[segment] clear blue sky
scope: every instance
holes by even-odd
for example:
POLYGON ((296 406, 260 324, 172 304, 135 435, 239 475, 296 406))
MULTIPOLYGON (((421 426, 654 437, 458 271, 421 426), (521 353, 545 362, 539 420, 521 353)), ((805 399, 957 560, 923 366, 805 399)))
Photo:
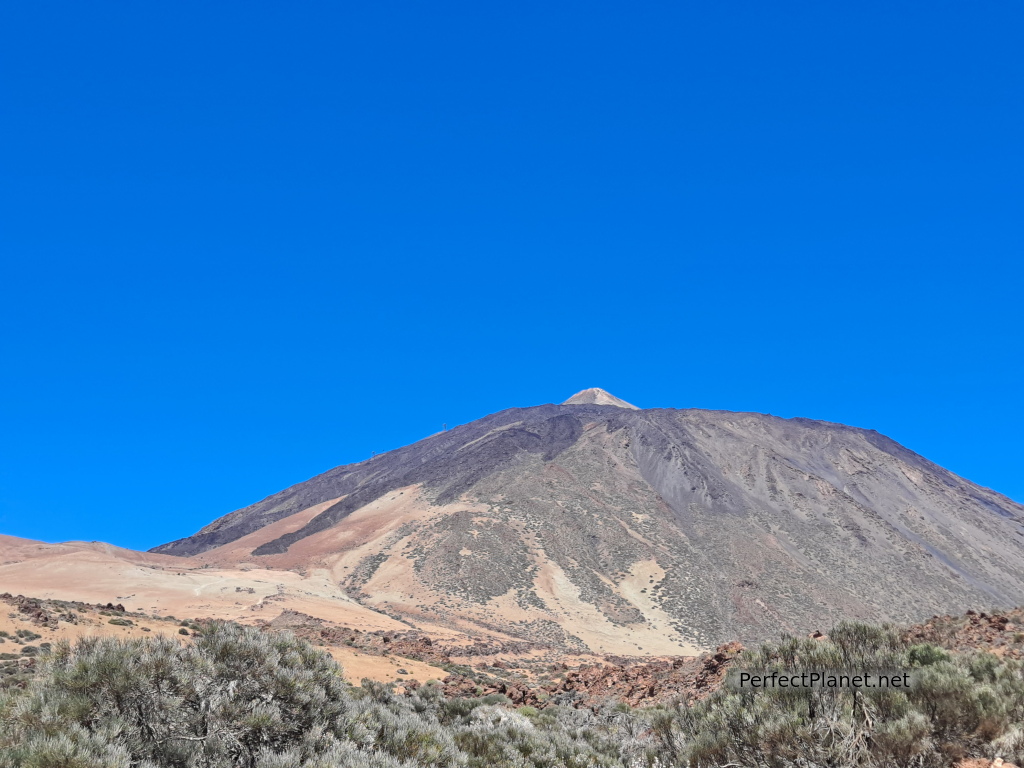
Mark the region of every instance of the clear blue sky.
POLYGON ((339 464, 357 461, 506 407, 560 401, 580 389, 598 385, 638 405, 748 410, 831 420, 876 429, 970 479, 1024 501, 1022 333, 1024 329, 1024 6, 1019 2, 887 2, 581 2, 5 3, 0 10, 0 532, 46 540, 95 539, 143 549, 191 533, 215 517, 339 464))

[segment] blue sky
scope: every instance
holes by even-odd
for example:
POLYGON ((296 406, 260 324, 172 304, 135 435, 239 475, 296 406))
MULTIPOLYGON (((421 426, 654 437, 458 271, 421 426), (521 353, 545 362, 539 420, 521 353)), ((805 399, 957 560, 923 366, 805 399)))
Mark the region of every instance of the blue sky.
POLYGON ((876 429, 966 477, 1024 502, 1022 290, 1024 280, 1024 57, 1020 55, 1021 3, 883 2, 424 3, 6 3, 0 10, 0 532, 45 540, 96 539, 142 549, 188 534, 220 515, 337 465, 357 461, 506 407, 561 401, 579 389, 598 385, 638 405, 749 410, 830 420, 876 429))

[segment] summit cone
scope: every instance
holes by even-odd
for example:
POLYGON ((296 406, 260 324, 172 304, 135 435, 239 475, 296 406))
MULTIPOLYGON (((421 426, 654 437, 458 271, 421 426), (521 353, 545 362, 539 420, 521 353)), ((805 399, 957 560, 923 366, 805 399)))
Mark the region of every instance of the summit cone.
POLYGON ((562 403, 562 405, 606 405, 635 410, 639 410, 637 407, 619 398, 600 388, 588 388, 577 393, 562 403))

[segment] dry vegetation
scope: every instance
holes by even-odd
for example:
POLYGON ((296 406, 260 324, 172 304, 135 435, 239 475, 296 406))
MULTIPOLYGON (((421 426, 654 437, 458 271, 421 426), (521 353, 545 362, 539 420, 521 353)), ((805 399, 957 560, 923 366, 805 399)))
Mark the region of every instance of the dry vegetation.
MULTIPOLYGON (((215 621, 182 627, 189 636, 109 636, 57 642, 31 656, 35 675, 18 681, 0 699, 0 764, 14 768, 185 768, 297 768, 451 766, 481 767, 686 766, 814 767, 990 765, 989 760, 1024 760, 1024 667, 1012 629, 981 648, 975 633, 963 651, 917 640, 922 627, 907 630, 850 623, 818 638, 789 637, 731 657, 730 663, 756 669, 912 668, 918 674, 918 686, 908 691, 788 691, 740 693, 721 687, 709 695, 640 708, 610 701, 575 707, 552 699, 535 706, 516 706, 507 696, 447 696, 442 684, 430 683, 404 690, 369 680, 354 688, 328 654, 290 633, 215 621)), ((963 620, 938 618, 929 623, 950 638, 963 637, 967 626, 1013 625, 1003 617, 972 615, 963 620)))

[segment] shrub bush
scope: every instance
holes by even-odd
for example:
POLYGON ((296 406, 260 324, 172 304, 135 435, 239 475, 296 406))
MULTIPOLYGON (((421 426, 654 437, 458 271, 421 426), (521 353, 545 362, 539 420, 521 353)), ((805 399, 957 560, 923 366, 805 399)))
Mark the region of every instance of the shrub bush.
POLYGON ((908 690, 764 690, 756 692, 723 689, 690 709, 682 708, 654 717, 651 728, 662 754, 692 768, 733 763, 741 765, 774 766, 822 765, 945 766, 964 756, 1000 757, 1018 763, 1024 760, 1024 735, 1017 729, 1024 720, 1024 664, 985 653, 955 654, 927 644, 904 647, 894 629, 846 622, 835 629, 826 640, 786 637, 777 643, 768 643, 741 658, 743 667, 767 671, 889 669, 915 669, 914 685, 908 690))
POLYGON ((407 696, 396 696, 391 686, 364 680, 362 688, 352 688, 341 679, 341 669, 325 653, 288 635, 267 634, 255 629, 213 623, 188 646, 163 637, 82 639, 74 646, 59 642, 42 661, 39 671, 23 691, 7 692, 0 700, 0 764, 14 768, 177 768, 187 766, 212 768, 411 768, 416 765, 449 768, 621 767, 625 746, 615 722, 586 712, 550 708, 532 720, 508 707, 505 697, 445 701, 438 685, 426 685, 407 696))
POLYGON ((918 684, 909 690, 842 691, 816 690, 719 691, 698 704, 636 709, 611 704, 598 711, 557 706, 512 708, 506 697, 446 699, 436 683, 399 697, 391 685, 364 680, 359 689, 343 682, 340 668, 324 652, 291 636, 212 622, 187 645, 164 637, 83 639, 73 646, 61 642, 36 660, 17 657, 3 662, 0 686, 25 686, 0 694, 0 766, 14 768, 405 768, 428 765, 443 768, 707 768, 730 765, 770 768, 879 766, 937 768, 967 757, 1001 757, 1020 764, 1024 757, 1024 664, 986 654, 955 654, 925 644, 904 648, 891 628, 849 624, 837 627, 826 641, 787 637, 742 656, 742 666, 767 670, 889 668, 915 668, 918 684), (28 678, 33 662, 39 673, 28 678))

